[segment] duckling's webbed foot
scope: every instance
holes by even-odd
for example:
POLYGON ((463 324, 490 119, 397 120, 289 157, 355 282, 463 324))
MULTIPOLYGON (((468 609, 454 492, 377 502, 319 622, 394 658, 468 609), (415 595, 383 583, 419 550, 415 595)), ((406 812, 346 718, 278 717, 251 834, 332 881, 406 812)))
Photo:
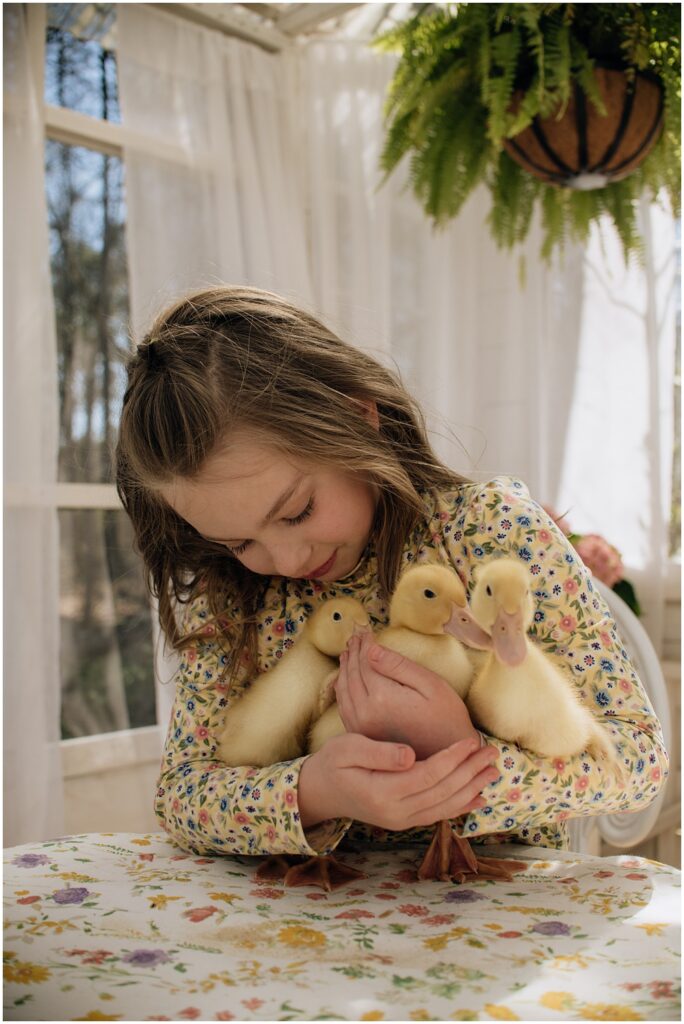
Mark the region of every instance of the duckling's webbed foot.
POLYGON ((420 880, 433 879, 462 882, 477 872, 477 860, 468 841, 454 835, 448 820, 438 822, 429 847, 418 870, 418 876, 420 880))
POLYGON ((514 873, 526 870, 526 865, 518 861, 498 859, 487 857, 480 858, 476 856, 468 840, 454 835, 448 821, 440 821, 437 826, 431 843, 418 870, 418 879, 434 879, 461 883, 467 880, 494 879, 512 880, 514 873))
POLYGON ((331 856, 316 856, 304 859, 282 855, 269 857, 257 870, 256 875, 257 880, 283 880, 285 886, 292 887, 307 885, 319 886, 329 892, 355 880, 367 877, 365 873, 341 862, 331 856))
POLYGON ((276 855, 270 855, 260 864, 255 873, 255 879, 258 881, 274 881, 284 879, 287 873, 294 864, 298 864, 302 859, 296 856, 276 855))

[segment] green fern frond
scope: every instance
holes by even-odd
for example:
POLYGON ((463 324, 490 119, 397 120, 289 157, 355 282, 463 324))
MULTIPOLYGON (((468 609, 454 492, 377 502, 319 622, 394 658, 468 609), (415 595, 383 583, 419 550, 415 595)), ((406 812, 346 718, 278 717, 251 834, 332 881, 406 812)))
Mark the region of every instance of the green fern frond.
POLYGON ((458 213, 469 194, 482 179, 491 156, 487 139, 482 136, 477 146, 472 146, 472 133, 475 114, 471 106, 460 105, 456 110, 453 106, 444 110, 441 115, 449 124, 450 131, 440 130, 439 120, 435 121, 435 126, 423 149, 416 152, 411 164, 411 182, 416 195, 422 202, 426 211, 439 226, 458 213), (469 145, 464 145, 464 140, 469 140, 469 145))
POLYGON ((568 197, 565 189, 556 188, 547 185, 541 195, 541 208, 543 239, 540 255, 545 262, 549 261, 555 247, 565 248, 567 236, 567 213, 568 197))
POLYGON ((420 107, 416 112, 414 123, 414 136, 418 145, 425 136, 426 127, 438 108, 449 100, 459 103, 469 104, 478 102, 474 95, 474 84, 472 75, 469 69, 454 65, 439 79, 426 88, 422 97, 420 107))
POLYGON ((603 209, 611 218, 622 244, 626 264, 633 253, 643 264, 645 254, 644 243, 639 233, 637 223, 638 204, 629 177, 621 181, 612 183, 610 187, 598 190, 598 197, 603 209))
POLYGON ((570 44, 573 73, 576 81, 599 114, 603 116, 607 116, 607 110, 598 86, 595 74, 595 61, 591 59, 586 50, 577 40, 571 39, 570 44))
POLYGON ((483 105, 487 106, 490 98, 490 84, 492 60, 492 56, 491 39, 489 25, 483 21, 480 32, 477 71, 480 81, 480 94, 483 105))
POLYGON ((413 114, 408 114, 401 118, 396 118, 391 124, 388 130, 380 158, 380 168, 385 171, 385 180, 412 146, 413 138, 412 126, 413 114))
POLYGON ((532 120, 541 113, 540 108, 540 97, 537 85, 537 79, 535 78, 515 110, 509 109, 505 137, 510 138, 518 134, 531 124, 532 120))
POLYGON ((558 106, 558 117, 562 116, 572 92, 571 55, 569 27, 562 17, 556 15, 548 19, 545 26, 544 79, 547 91, 556 98, 558 106))
POLYGON ((522 45, 522 35, 519 28, 515 27, 508 33, 495 37, 491 44, 493 74, 490 78, 488 93, 489 115, 487 126, 488 135, 492 142, 498 144, 505 135, 507 124, 507 112, 511 102, 518 63, 518 59, 522 45))
POLYGON ((495 240, 500 247, 509 249, 526 237, 532 217, 537 196, 537 182, 509 157, 505 151, 501 151, 490 186, 492 204, 487 219, 495 240))
POLYGON ((597 195, 598 190, 585 191, 568 189, 567 206, 570 232, 570 236, 575 240, 585 242, 589 236, 592 222, 601 212, 601 202, 597 195))

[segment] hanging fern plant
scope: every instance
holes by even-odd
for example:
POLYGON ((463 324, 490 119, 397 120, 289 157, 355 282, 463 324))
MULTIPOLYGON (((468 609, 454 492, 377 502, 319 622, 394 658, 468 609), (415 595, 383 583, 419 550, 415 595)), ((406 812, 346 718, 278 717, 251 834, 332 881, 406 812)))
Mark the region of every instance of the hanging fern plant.
POLYGON ((418 14, 375 40, 377 48, 401 53, 386 103, 387 134, 381 160, 386 179, 407 152, 410 156, 410 184, 427 213, 438 226, 455 217, 474 188, 484 182, 493 197, 488 221, 497 244, 509 249, 526 239, 535 208, 540 207, 543 236, 542 255, 545 260, 568 239, 586 240, 592 223, 606 213, 616 226, 626 257, 642 248, 636 219, 638 199, 644 192, 654 199, 665 189, 675 215, 680 211, 680 5, 623 3, 583 4, 517 3, 424 5, 418 14), (561 152, 553 141, 564 117, 586 133, 561 152), (634 141, 634 115, 648 102, 649 89, 654 113, 645 113, 645 138, 634 141), (617 118, 614 138, 600 139, 610 115, 617 118), (578 167, 570 167, 568 155, 577 152, 578 167))

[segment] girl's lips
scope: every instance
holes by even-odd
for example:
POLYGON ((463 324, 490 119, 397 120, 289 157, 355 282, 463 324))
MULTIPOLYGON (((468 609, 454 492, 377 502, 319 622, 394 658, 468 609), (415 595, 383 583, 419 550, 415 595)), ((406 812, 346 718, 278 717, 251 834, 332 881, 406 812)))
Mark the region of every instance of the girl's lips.
POLYGON ((336 559, 336 550, 327 562, 313 570, 312 570, 307 578, 317 578, 323 575, 331 569, 336 559))

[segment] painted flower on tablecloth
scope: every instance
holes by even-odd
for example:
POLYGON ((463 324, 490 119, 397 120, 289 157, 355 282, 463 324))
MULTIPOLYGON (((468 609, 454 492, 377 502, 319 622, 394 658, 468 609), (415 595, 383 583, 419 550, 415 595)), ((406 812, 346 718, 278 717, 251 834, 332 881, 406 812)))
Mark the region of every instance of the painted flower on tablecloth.
POLYGON ((49 859, 46 855, 31 853, 27 853, 18 856, 13 859, 11 863, 16 866, 24 868, 30 868, 51 863, 49 859))
POLYGON ((581 1019, 596 1021, 609 1021, 613 1022, 618 1021, 643 1020, 643 1018, 633 1007, 613 1004, 601 1004, 587 1003, 582 1005, 577 1012, 581 1019))
POLYGON ((72 1019, 79 1021, 117 1021, 121 1020, 121 1015, 117 1014, 113 1015, 109 1015, 105 1014, 101 1011, 96 1009, 90 1011, 84 1016, 72 1019))
POLYGON ((284 891, 275 888, 265 887, 253 889, 250 894, 260 898, 275 899, 281 899, 285 895, 284 891))
POLYGON ((489 1015, 490 1019, 497 1020, 519 1020, 520 1018, 509 1008, 503 1005, 485 1003, 484 1009, 485 1013, 489 1015))
POLYGON ((485 900, 486 896, 473 890, 463 889, 458 888, 448 892, 444 897, 444 901, 459 903, 468 903, 475 902, 479 900, 485 900))
POLYGON ((409 916, 423 917, 429 914, 428 908, 422 905, 407 904, 399 907, 399 911, 409 916))
POLYGON ((538 933, 549 936, 554 936, 567 935, 571 934, 570 928, 565 924, 559 921, 548 921, 544 922, 540 922, 534 925, 531 930, 538 933))
POLYGON ((52 895, 54 902, 61 905, 73 905, 83 903, 92 893, 84 887, 69 887, 64 889, 55 891, 52 895))
POLYGON ((673 998, 675 994, 672 989, 673 981, 653 981, 648 983, 648 985, 654 998, 673 998))
POLYGON ((101 965, 110 957, 115 956, 111 951, 100 949, 94 950, 73 949, 65 951, 67 956, 81 956, 83 964, 88 964, 101 965))
POLYGON ((40 965, 12 960, 4 964, 3 970, 5 983, 14 983, 24 985, 31 983, 39 983, 48 980, 51 976, 51 971, 47 968, 40 965))
POLYGON ((194 923, 199 923, 214 914, 218 912, 216 907, 210 906, 205 907, 201 907, 183 912, 183 916, 194 923))
POLYGON ((122 958, 123 962, 136 966, 145 967, 155 967, 161 964, 171 962, 171 959, 165 951, 158 949, 138 949, 125 954, 122 958))
POLYGON ((278 936, 279 941, 289 946, 313 948, 325 946, 327 942, 326 936, 323 932, 303 926, 295 925, 291 925, 280 929, 278 936))

